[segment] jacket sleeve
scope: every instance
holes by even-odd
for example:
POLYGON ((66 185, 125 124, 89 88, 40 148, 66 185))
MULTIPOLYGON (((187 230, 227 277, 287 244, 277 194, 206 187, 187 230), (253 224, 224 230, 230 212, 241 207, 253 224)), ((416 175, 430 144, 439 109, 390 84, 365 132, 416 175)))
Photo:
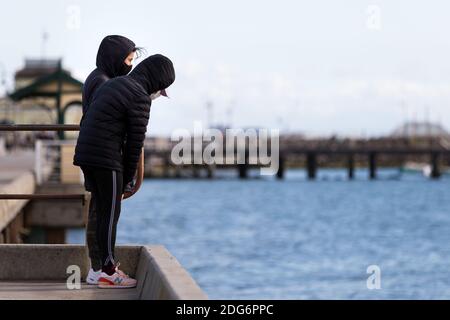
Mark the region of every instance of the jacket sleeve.
POLYGON ((149 98, 148 101, 135 103, 126 107, 126 138, 123 151, 124 163, 123 183, 125 187, 133 178, 136 172, 141 152, 143 146, 149 118, 151 101, 149 98))

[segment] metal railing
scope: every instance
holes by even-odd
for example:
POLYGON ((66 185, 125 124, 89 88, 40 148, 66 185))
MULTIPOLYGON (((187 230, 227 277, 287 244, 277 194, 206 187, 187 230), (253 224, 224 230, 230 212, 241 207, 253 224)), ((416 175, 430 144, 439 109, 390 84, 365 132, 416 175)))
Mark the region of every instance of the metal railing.
POLYGON ((19 199, 24 200, 81 200, 84 206, 85 200, 84 194, 0 194, 0 200, 15 200, 19 199))
POLYGON ((0 131, 79 131, 80 127, 81 126, 73 124, 57 125, 52 125, 20 124, 14 124, 10 125, 0 125, 0 131))
MULTIPOLYGON (((80 127, 79 125, 65 124, 51 125, 43 124, 45 125, 33 124, 14 124, 12 125, 0 125, 0 131, 79 131, 80 127)), ((85 194, 64 194, 50 193, 48 194, 0 194, 0 200, 24 199, 27 200, 81 200, 83 205, 85 204, 85 194)), ((36 166, 35 168, 36 180, 42 182, 42 176, 39 176, 39 170, 36 171, 36 166)), ((35 166, 40 164, 37 155, 36 156, 35 160, 39 163, 35 163, 35 166)), ((60 143, 64 141, 55 141, 53 140, 49 143, 60 143)), ((40 153, 36 150, 35 152, 40 153)))

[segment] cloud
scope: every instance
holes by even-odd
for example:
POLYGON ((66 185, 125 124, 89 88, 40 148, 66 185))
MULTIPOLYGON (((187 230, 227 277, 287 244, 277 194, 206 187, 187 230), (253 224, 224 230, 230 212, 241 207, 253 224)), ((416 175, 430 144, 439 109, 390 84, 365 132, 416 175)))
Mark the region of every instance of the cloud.
POLYGON ((377 82, 375 85, 375 93, 382 97, 387 97, 399 99, 404 98, 426 98, 430 99, 443 98, 450 98, 450 83, 442 82, 444 83, 427 83, 398 79, 388 79, 377 82))
POLYGON ((300 75, 294 71, 278 72, 259 70, 252 73, 233 64, 221 61, 204 61, 196 58, 177 63, 177 79, 171 91, 173 98, 167 111, 161 110, 156 114, 173 128, 181 126, 191 128, 194 120, 206 120, 206 102, 212 100, 214 107, 214 122, 223 124, 229 120, 229 113, 232 108, 234 126, 254 126, 278 127, 281 119, 291 130, 320 133, 359 133, 363 131, 370 133, 388 132, 400 122, 404 120, 404 113, 401 107, 402 100, 407 102, 410 113, 422 114, 425 104, 432 106, 431 114, 439 114, 445 119, 450 119, 450 112, 444 107, 450 103, 450 82, 441 81, 427 82, 399 77, 377 75, 372 77, 355 73, 346 73, 342 75, 321 72, 309 74, 305 71, 300 75), (177 117, 176 121, 170 121, 170 117, 177 117))

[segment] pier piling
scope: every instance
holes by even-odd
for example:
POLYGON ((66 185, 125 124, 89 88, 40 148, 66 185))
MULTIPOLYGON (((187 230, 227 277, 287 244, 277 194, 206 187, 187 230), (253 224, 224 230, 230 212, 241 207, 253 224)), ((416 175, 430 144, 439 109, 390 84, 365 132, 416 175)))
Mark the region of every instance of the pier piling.
POLYGON ((434 151, 431 155, 431 173, 430 177, 433 179, 436 179, 440 177, 439 162, 439 154, 435 152, 434 151))
POLYGON ((316 177, 317 166, 316 155, 315 153, 309 152, 306 157, 307 167, 308 179, 311 180, 315 179, 316 177))
POLYGON ((284 169, 285 171, 284 162, 284 157, 282 156, 280 156, 279 160, 279 164, 276 176, 277 176, 277 179, 283 179, 284 177, 284 169))
POLYGON ((239 163, 238 161, 237 168, 238 166, 239 177, 240 179, 244 179, 248 177, 249 158, 249 151, 247 148, 245 151, 244 163, 239 163))
POLYGON ((371 180, 376 179, 376 153, 374 152, 370 152, 369 155, 369 176, 371 180))
POLYGON ((348 157, 348 179, 351 180, 354 178, 354 157, 351 153, 348 157))

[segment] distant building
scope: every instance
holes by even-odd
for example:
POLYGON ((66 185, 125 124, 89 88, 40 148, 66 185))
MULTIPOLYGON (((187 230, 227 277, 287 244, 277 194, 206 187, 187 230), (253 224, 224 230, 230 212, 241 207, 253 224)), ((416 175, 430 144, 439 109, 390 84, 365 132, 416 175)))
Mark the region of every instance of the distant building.
POLYGON ((147 136, 144 141, 144 147, 148 149, 163 151, 169 150, 171 149, 173 144, 172 143, 170 137, 156 136, 149 137, 147 136))
MULTIPOLYGON (((0 120, 9 121, 13 123, 28 124, 56 124, 54 123, 79 124, 82 115, 81 102, 81 93, 83 83, 72 77, 70 71, 63 69, 61 59, 26 59, 25 64, 23 68, 15 72, 14 78, 15 82, 14 87, 14 91, 8 93, 7 97, 0 98, 0 120)), ((61 137, 65 135, 72 138, 76 137, 78 133, 74 131, 65 133, 60 132, 61 137)))
MULTIPOLYGON (((25 59, 25 66, 21 69, 15 72, 14 80, 15 84, 14 88, 16 90, 20 89, 29 85, 33 82, 40 77, 52 74, 58 70, 59 59, 25 59)), ((70 75, 70 73, 66 70, 63 71, 70 75)))
POLYGON ((423 122, 407 122, 397 128, 392 132, 390 136, 396 138, 449 138, 450 136, 449 132, 439 123, 423 122))

